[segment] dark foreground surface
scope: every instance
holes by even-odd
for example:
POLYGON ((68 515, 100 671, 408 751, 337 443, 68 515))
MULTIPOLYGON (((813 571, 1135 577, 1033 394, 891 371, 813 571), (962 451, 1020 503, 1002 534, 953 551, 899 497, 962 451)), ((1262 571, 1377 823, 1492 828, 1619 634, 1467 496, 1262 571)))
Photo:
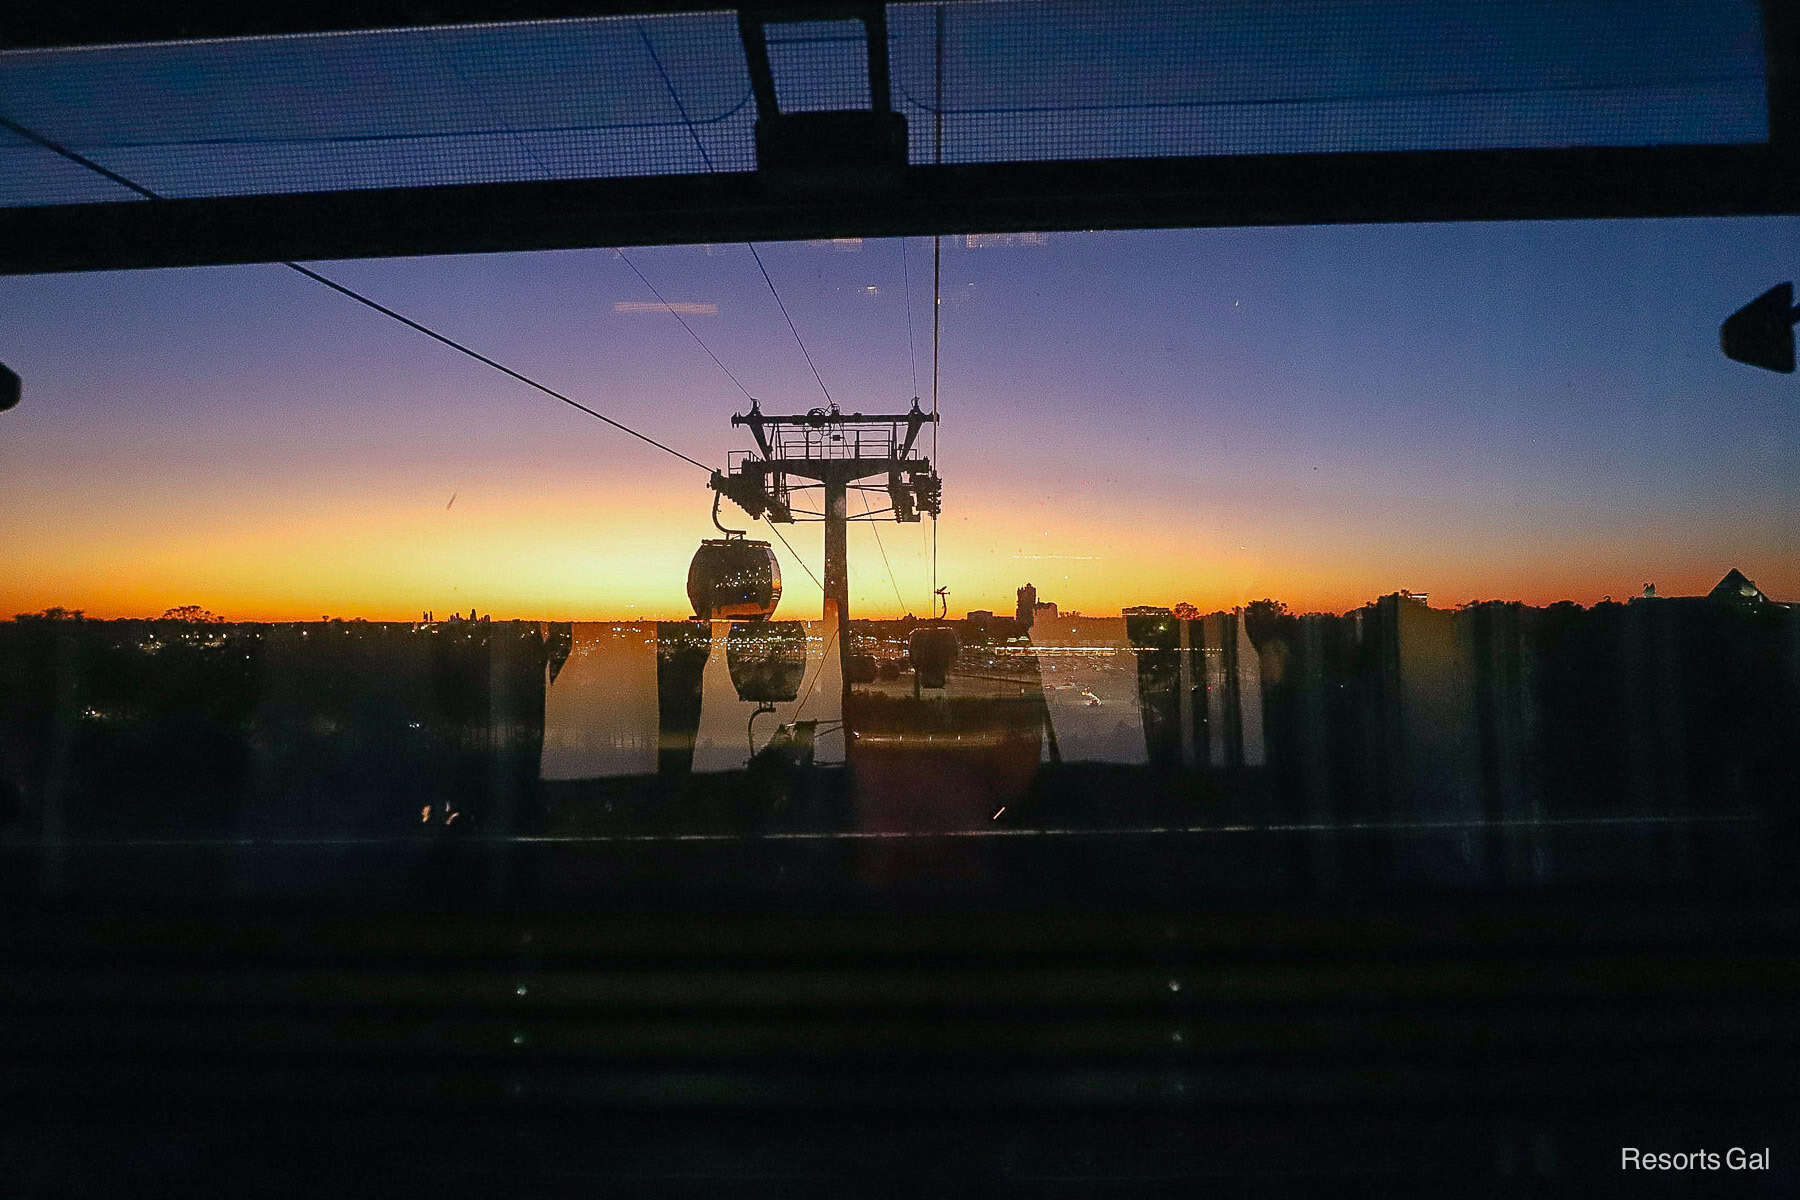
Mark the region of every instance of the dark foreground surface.
POLYGON ((1171 1188, 1185 1195, 1526 1194, 1535 1190, 1791 1194, 1800 1180, 1800 1074, 1796 1070, 1800 909, 1789 896, 1583 893, 1414 895, 1094 910, 866 903, 831 915, 793 911, 372 910, 370 905, 27 905, 0 923, 0 1043, 8 1121, 0 1130, 0 1168, 9 1196, 245 1195, 862 1194, 873 1185, 943 1193, 971 1180, 989 1192, 1091 1195, 1171 1188), (1622 1173, 1621 1148, 1719 1153, 1716 1171, 1622 1173), (1731 1171, 1722 1162, 1731 1147, 1771 1151, 1768 1171, 1731 1171))
POLYGON ((1800 1194, 1800 892, 1798 611, 1703 599, 1533 611, 1503 604, 1442 613, 1400 596, 1343 617, 1278 618, 1259 645, 1240 616, 1118 618, 1112 641, 972 643, 953 689, 918 698, 890 660, 848 700, 849 762, 811 753, 795 706, 769 717, 730 674, 731 632, 678 621, 574 630, 518 623, 229 627, 27 619, 0 632, 0 1197, 813 1194, 1293 1195, 1800 1194), (1622 1169, 1628 1149, 1683 1167, 1622 1169))

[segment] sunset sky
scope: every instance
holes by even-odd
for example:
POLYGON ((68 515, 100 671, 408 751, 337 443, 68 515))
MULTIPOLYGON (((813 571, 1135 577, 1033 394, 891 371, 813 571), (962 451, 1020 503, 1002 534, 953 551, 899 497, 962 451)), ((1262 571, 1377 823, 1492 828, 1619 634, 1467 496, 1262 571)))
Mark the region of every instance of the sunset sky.
MULTIPOLYGON (((1800 219, 1752 219, 1211 230, 944 240, 940 570, 953 609, 1010 608, 1018 584, 1087 613, 1186 600, 1208 609, 1273 595, 1299 610, 1340 611, 1399 588, 1430 591, 1434 605, 1480 598, 1595 601, 1656 583, 1664 594, 1699 593, 1737 565, 1777 599, 1800 599, 1800 382, 1728 362, 1717 350, 1719 320, 1770 285, 1800 272, 1800 219)), ((149 615, 190 602, 235 619, 414 617, 424 609, 550 619, 685 615, 686 560, 712 530, 704 475, 275 265, 0 279, 0 358, 24 377, 24 403, 0 417, 0 616, 64 604, 100 616, 149 615)), ((709 464, 749 443, 728 421, 747 401, 610 250, 317 264, 327 273, 709 464)), ((931 242, 909 241, 910 297, 899 242, 767 244, 762 253, 833 397, 847 409, 894 409, 930 392, 931 242)), ((706 342, 771 412, 824 402, 746 248, 738 245, 628 251, 706 342)), ((865 617, 929 611, 928 525, 880 525, 893 583, 867 525, 852 529, 852 612, 865 617)), ((816 616, 820 592, 784 551, 784 616, 816 616)), ((818 572, 819 525, 784 530, 818 572)))

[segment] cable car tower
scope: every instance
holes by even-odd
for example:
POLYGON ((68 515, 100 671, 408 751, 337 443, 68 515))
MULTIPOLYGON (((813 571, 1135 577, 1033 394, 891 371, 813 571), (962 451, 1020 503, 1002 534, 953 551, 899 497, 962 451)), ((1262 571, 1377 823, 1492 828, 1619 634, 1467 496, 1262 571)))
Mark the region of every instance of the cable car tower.
POLYGON ((709 486, 754 517, 780 524, 808 520, 824 522, 824 615, 838 614, 840 665, 848 692, 849 669, 847 523, 887 518, 916 524, 924 513, 936 517, 941 512, 941 481, 917 447, 921 429, 937 422, 937 414, 922 411, 915 396, 909 412, 894 414, 843 413, 836 404, 795 415, 766 415, 754 399, 749 413, 732 415, 732 426, 748 426, 757 449, 731 453, 725 472, 714 471, 709 486), (852 517, 847 503, 851 491, 886 493, 889 505, 852 517), (803 506, 817 492, 818 508, 803 506))

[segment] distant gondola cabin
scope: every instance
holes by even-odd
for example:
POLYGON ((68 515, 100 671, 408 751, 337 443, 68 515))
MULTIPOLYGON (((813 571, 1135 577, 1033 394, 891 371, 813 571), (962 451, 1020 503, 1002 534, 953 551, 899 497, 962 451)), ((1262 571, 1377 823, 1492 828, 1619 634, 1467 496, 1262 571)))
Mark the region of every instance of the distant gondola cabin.
POLYGON ((946 686, 948 672, 956 660, 960 647, 958 634, 953 627, 946 625, 930 625, 913 629, 909 641, 909 655, 919 686, 927 688, 942 688, 946 686))
POLYGON ((799 621, 762 621, 751 623, 733 623, 727 637, 728 670, 739 700, 765 704, 794 701, 805 673, 807 649, 805 626, 799 621))

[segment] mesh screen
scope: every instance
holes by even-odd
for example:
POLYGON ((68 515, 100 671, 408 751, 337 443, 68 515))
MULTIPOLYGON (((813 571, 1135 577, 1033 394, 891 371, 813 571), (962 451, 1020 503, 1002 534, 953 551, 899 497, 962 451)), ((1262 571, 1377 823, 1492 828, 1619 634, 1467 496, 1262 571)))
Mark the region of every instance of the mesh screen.
MULTIPOLYGON (((893 106, 909 119, 913 162, 952 162, 1226 154, 1756 142, 1768 138, 1762 46, 1756 0, 1227 0, 1203 5, 1177 0, 979 0, 944 5, 899 3, 888 8, 893 106)), ((754 169, 754 104, 733 12, 721 12, 0 53, 0 113, 166 196, 181 197, 754 169)), ((859 22, 811 21, 768 25, 771 67, 784 112, 869 106, 867 57, 859 22)), ((31 143, 0 131, 0 205, 130 200, 133 194, 31 143)))
MULTIPOLYGON (((0 54, 0 113, 165 196, 178 197, 485 182, 754 169, 754 104, 733 13, 711 13, 128 46, 0 54)), ((13 136, 0 145, 0 203, 60 203, 129 198, 130 193, 13 136)))
POLYGON ((1110 157, 1756 142, 1768 138, 1760 16, 1754 1, 1698 4, 1677 0, 1228 0, 1202 5, 1173 0, 1140 0, 1102 5, 1072 0, 997 0, 987 3, 889 6, 894 107, 909 119, 912 162, 934 162, 939 108, 938 27, 943 22, 942 157, 947 163, 1110 157))
POLYGON ((859 20, 769 23, 764 29, 778 106, 784 113, 871 108, 866 33, 859 20))

